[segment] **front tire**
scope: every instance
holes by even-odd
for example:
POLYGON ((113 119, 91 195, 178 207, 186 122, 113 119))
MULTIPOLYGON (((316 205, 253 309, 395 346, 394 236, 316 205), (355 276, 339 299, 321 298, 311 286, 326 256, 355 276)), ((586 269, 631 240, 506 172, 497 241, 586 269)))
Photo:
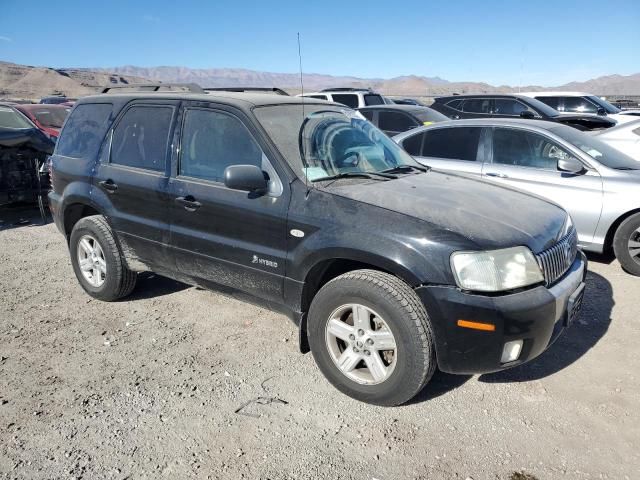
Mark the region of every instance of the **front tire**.
POLYGON ((640 212, 631 216, 622 222, 615 233, 613 244, 615 255, 625 271, 640 277, 640 212))
POLYGON ((128 296, 135 287, 137 275, 129 269, 105 218, 99 214, 80 219, 73 228, 70 238, 70 252, 72 266, 80 284, 89 295, 97 299, 105 301, 113 301, 128 296))
POLYGON ((415 396, 432 377, 436 364, 431 325, 424 307, 416 293, 403 281, 389 274, 373 270, 357 270, 342 275, 328 282, 317 294, 313 300, 309 312, 308 338, 312 353, 318 366, 327 379, 338 389, 347 395, 360 401, 383 406, 395 406, 406 402, 415 396))

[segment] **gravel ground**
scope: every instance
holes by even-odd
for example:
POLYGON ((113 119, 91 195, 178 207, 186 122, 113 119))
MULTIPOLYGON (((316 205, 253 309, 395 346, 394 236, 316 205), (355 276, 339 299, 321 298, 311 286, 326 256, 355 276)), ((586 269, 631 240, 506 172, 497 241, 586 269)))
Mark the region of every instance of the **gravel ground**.
POLYGON ((637 478, 640 471, 640 383, 638 343, 640 332, 637 303, 640 280, 623 273, 616 261, 592 257, 582 317, 551 349, 529 365, 498 374, 468 377, 438 374, 412 404, 395 408, 370 407, 340 394, 321 376, 310 355, 299 354, 296 329, 285 317, 212 292, 197 289, 151 274, 143 274, 131 298, 117 303, 102 303, 87 296, 74 278, 64 240, 54 226, 15 222, 25 212, 0 212, 0 280, 0 478, 7 479, 145 479, 168 478, 262 479, 317 478, 364 479, 548 479, 637 478))

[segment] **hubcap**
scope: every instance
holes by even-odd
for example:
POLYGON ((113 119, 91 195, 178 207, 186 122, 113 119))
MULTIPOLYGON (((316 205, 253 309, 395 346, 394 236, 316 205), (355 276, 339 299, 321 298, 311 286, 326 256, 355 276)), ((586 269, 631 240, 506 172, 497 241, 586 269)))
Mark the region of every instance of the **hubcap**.
POLYGON ((97 240, 90 235, 84 235, 78 243, 77 253, 79 266, 83 276, 88 283, 95 287, 100 287, 105 281, 107 272, 105 259, 103 250, 97 240))
POLYGON ((640 263, 640 227, 631 234, 628 244, 629 253, 632 258, 636 263, 640 263))
POLYGON ((340 307, 332 313, 326 327, 326 342, 328 350, 333 361, 340 371, 348 378, 360 384, 372 385, 384 382, 392 373, 397 362, 397 349, 394 336, 387 324, 376 312, 365 306, 358 304, 348 304, 340 307))

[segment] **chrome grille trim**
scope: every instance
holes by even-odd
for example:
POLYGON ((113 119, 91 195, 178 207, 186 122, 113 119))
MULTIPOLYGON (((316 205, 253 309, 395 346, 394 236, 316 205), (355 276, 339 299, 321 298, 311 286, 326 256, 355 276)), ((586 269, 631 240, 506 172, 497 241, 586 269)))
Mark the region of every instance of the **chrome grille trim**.
POLYGON ((536 255, 536 258, 545 278, 546 286, 551 286, 566 273, 573 263, 577 254, 577 233, 574 227, 572 230, 555 245, 536 255))

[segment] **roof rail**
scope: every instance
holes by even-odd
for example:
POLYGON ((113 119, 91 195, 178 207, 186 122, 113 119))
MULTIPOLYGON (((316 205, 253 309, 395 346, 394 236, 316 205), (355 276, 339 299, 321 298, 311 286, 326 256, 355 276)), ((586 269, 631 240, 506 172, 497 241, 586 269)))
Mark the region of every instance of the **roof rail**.
POLYGON ((340 92, 342 91, 347 92, 365 91, 372 92, 371 88, 365 88, 345 87, 339 87, 335 88, 328 88, 320 90, 320 92, 333 92, 331 91, 340 92))
POLYGON ((193 93, 204 93, 204 90, 198 84, 192 83, 142 83, 140 84, 127 84, 104 87, 100 93, 112 93, 111 90, 129 90, 147 92, 157 92, 162 90, 160 89, 167 89, 177 91, 185 91, 193 93))
POLYGON ((285 96, 290 96, 287 92, 279 88, 275 87, 217 87, 213 88, 204 88, 203 90, 206 92, 215 91, 238 92, 270 92, 285 96))

